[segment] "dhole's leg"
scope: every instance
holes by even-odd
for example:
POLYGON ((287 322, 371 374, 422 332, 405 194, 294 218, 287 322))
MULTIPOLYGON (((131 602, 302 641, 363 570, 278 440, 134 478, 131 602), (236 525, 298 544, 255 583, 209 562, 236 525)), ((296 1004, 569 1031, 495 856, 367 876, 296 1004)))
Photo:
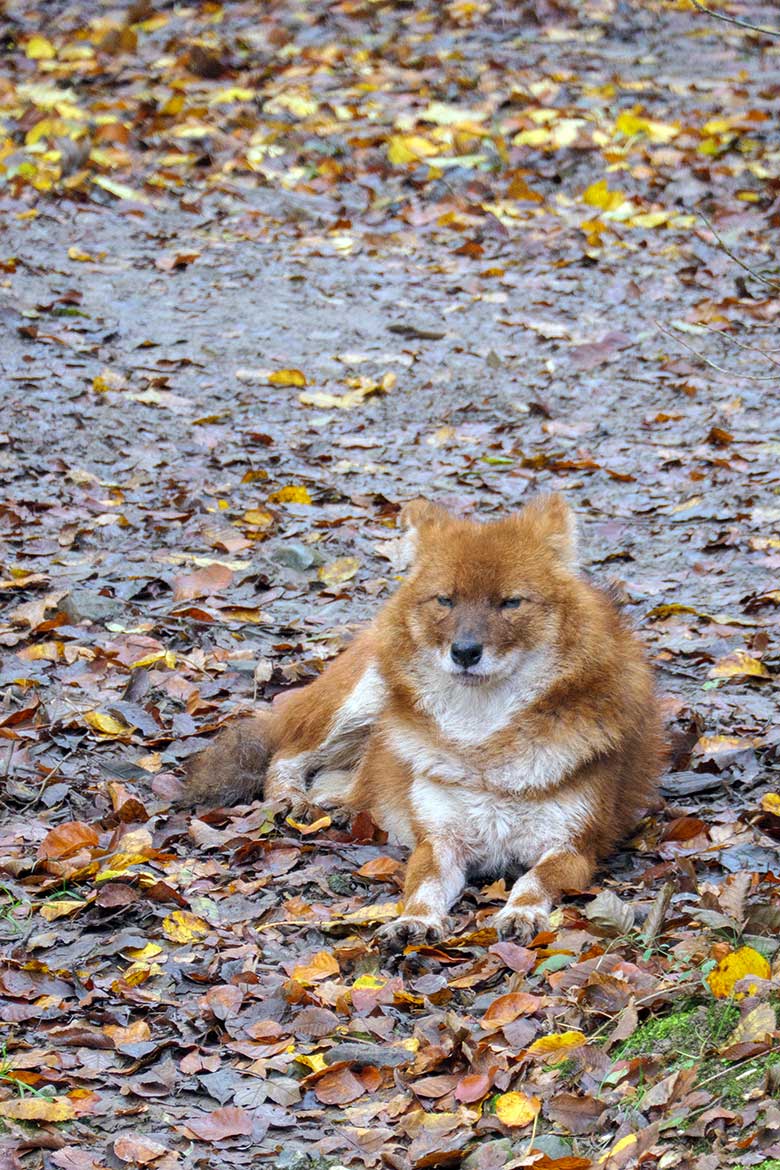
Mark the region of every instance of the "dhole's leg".
POLYGON ((404 908, 402 916, 395 921, 387 924, 378 931, 379 938, 393 949, 402 949, 407 943, 425 941, 432 942, 442 938, 445 932, 447 912, 465 886, 465 870, 457 861, 450 847, 445 843, 427 839, 417 845, 408 861, 404 890, 404 908))
POLYGON ((585 853, 572 849, 551 849, 526 873, 517 880, 512 889, 505 905, 494 917, 494 923, 500 936, 518 939, 522 942, 527 942, 546 927, 550 912, 564 890, 580 890, 590 884, 595 866, 594 859, 585 853))
POLYGON ((337 809, 350 804, 352 776, 385 700, 385 686, 373 659, 373 645, 370 631, 341 654, 314 683, 293 693, 274 712, 277 729, 277 749, 268 765, 264 791, 266 798, 277 803, 297 817, 310 815, 320 808, 337 809))

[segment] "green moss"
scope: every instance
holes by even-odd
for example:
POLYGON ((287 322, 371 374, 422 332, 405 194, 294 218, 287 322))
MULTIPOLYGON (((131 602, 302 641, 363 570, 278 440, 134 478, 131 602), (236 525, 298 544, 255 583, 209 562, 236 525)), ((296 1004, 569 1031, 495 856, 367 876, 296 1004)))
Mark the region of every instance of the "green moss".
POLYGON ((628 1059, 632 1057, 677 1054, 670 1064, 670 1071, 701 1060, 704 1052, 720 1043, 737 1024, 740 1012, 736 1005, 726 1001, 718 1001, 705 1006, 691 1002, 676 1011, 664 1016, 650 1018, 638 1026, 634 1033, 616 1051, 617 1059, 628 1059))
POLYGON ((768 1159, 758 1164, 748 1168, 744 1164, 740 1164, 734 1167, 734 1170, 780 1170, 780 1159, 773 1159, 768 1159))
MULTIPOLYGON (((762 1086, 769 1068, 780 1064, 780 1051, 762 1055, 751 1061, 730 1067, 728 1063, 715 1060, 708 1062, 702 1078, 718 1076, 711 1083, 710 1087, 725 1103, 736 1106, 744 1102, 746 1094, 762 1086)), ((779 1161, 776 1170, 780 1170, 779 1161)))

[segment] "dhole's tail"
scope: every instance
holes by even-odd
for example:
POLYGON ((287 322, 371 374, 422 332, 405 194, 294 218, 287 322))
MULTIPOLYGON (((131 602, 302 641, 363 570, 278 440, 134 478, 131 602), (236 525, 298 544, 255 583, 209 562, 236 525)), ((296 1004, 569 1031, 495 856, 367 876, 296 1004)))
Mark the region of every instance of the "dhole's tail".
POLYGON ((187 804, 208 804, 214 807, 248 802, 262 795, 264 778, 269 761, 275 749, 274 719, 271 711, 261 711, 222 729, 213 742, 193 759, 188 770, 182 801, 187 804))

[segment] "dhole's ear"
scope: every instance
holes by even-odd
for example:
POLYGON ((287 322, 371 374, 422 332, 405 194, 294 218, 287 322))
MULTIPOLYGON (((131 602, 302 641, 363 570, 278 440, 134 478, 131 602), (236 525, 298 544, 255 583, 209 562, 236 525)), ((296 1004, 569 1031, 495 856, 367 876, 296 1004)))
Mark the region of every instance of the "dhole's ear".
POLYGON ((449 513, 443 508, 424 499, 415 499, 404 505, 401 510, 399 518, 402 531, 400 557, 400 567, 407 568, 413 564, 417 557, 422 533, 432 528, 443 526, 450 518, 449 513))
POLYGON ((531 531, 536 539, 548 545, 568 569, 577 569, 578 561, 577 523, 574 512, 561 494, 552 493, 536 497, 522 509, 518 517, 526 529, 531 531))

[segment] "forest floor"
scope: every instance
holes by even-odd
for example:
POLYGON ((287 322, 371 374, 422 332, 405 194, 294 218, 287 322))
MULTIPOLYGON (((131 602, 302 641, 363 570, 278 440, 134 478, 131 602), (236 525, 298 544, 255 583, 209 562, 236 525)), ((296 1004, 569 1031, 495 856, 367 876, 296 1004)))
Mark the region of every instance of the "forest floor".
POLYGON ((0 1016, 0 1170, 245 1165, 248 1157, 293 1170, 322 1165, 583 1168, 780 1166, 778 986, 780 567, 780 272, 776 244, 780 218, 780 47, 773 4, 717 5, 769 32, 734 26, 676 0, 396 3, 374 0, 123 6, 9 0, 0 19, 0 375, 1 573, 0 1016), (451 940, 392 958, 372 943, 372 927, 396 913, 405 857, 361 818, 350 831, 285 823, 263 804, 195 816, 176 807, 185 762, 228 717, 315 675, 391 591, 398 507, 419 494, 489 518, 549 488, 563 491, 581 517, 586 572, 618 589, 657 666, 673 750, 663 809, 528 948, 498 941, 487 924, 504 884, 467 890, 451 940))

